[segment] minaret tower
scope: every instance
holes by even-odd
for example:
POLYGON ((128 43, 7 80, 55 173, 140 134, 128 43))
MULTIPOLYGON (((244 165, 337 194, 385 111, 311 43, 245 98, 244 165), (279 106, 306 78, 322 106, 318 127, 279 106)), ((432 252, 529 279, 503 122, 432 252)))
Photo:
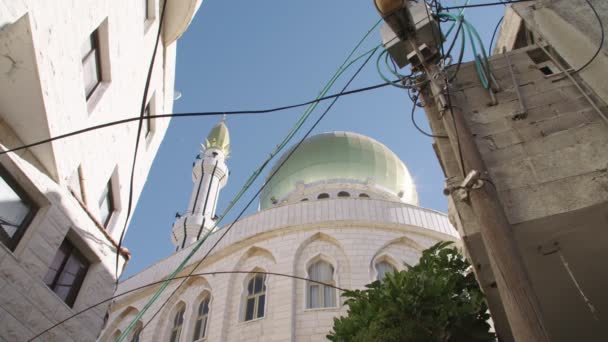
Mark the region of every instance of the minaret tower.
POLYGON ((194 185, 188 207, 185 213, 177 217, 172 230, 172 240, 178 250, 188 246, 204 236, 214 228, 216 220, 215 213, 220 190, 224 187, 228 179, 228 168, 224 161, 229 157, 230 149, 230 142, 228 129, 226 125, 225 117, 212 129, 204 143, 200 153, 193 164, 192 176, 194 185))

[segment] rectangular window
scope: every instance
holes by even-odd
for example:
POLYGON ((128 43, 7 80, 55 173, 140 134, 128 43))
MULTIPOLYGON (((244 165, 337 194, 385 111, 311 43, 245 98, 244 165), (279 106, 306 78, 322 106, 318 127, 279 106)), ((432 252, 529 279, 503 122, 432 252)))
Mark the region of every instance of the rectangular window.
POLYGON ((100 218, 102 224, 107 228, 113 213, 115 209, 113 194, 112 189, 112 180, 109 180, 106 186, 103 191, 101 196, 99 200, 100 218))
POLYGON ((54 258, 44 279, 46 285, 50 288, 67 304, 71 307, 73 306, 79 291, 82 285, 90 264, 82 254, 71 242, 65 239, 61 245, 54 258))
POLYGON ((150 117, 151 116, 156 115, 156 105, 155 93, 152 93, 149 97, 148 101, 144 110, 144 118, 142 122, 142 127, 145 139, 148 143, 151 141, 155 131, 155 120, 150 117))
POLYGON ((0 239, 10 250, 14 250, 19 241, 35 214, 38 208, 22 189, 3 167, 0 166, 0 239))
POLYGON ((149 0, 143 0, 143 6, 144 22, 145 22, 150 19, 150 14, 149 16, 150 11, 149 0))
POLYGON ((85 41, 82 46, 81 51, 85 92, 87 101, 101 82, 102 78, 101 69, 99 39, 99 33, 97 28, 85 41))
POLYGON ((150 110, 151 100, 146 106, 144 110, 144 118, 142 122, 143 129, 145 133, 145 138, 147 139, 151 136, 152 130, 150 122, 151 121, 150 116, 150 110))

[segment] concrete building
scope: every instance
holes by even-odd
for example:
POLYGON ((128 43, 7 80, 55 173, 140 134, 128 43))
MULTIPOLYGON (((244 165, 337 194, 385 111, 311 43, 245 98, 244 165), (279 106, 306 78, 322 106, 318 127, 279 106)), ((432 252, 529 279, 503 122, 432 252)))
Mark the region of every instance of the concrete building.
POLYGON ((211 132, 193 167, 193 190, 188 208, 175 223, 171 237, 178 251, 119 284, 117 295, 123 294, 112 305, 108 324, 100 336, 101 341, 113 341, 131 323, 160 285, 155 283, 167 278, 208 230, 211 234, 179 275, 195 274, 178 287, 182 280, 173 281, 127 336, 127 340, 158 341, 323 341, 333 325, 333 317, 347 313, 338 290, 329 286, 279 275, 284 274, 321 281, 345 289, 359 289, 389 272, 417 262, 422 250, 440 241, 457 239, 457 234, 444 214, 419 207, 415 186, 404 163, 384 145, 368 137, 348 132, 325 133, 307 138, 290 157, 288 150, 268 174, 272 176, 261 195, 259 211, 240 220, 227 232, 227 227, 215 230, 205 222, 213 220, 217 196, 227 177, 226 157, 229 152, 229 133, 223 121, 211 132), (210 255, 197 265, 209 251, 210 255))
MULTIPOLYGON (((0 289, 0 341, 24 341, 76 312, 111 296, 115 289, 115 264, 118 253, 119 275, 130 256, 126 249, 116 250, 125 224, 130 175, 138 123, 131 122, 0 155, 0 289)), ((3 151, 102 123, 138 116, 141 110, 145 84, 154 49, 164 2, 156 0, 118 2, 112 1, 66 1, 2 0, 0 4, 0 144, 3 151)), ((173 111, 176 40, 188 26, 200 4, 200 0, 177 0, 167 2, 161 38, 156 55, 145 110, 146 115, 173 111)), ((133 203, 136 204, 157 150, 168 126, 168 120, 144 119, 133 187, 133 203)), ((61 325, 40 338, 45 341, 94 341, 102 328, 107 305, 101 305, 61 325)))
MULTIPOLYGON (((435 139, 435 148, 446 176, 450 201, 449 218, 458 230, 488 300, 497 331, 503 341, 532 341, 520 337, 529 318, 512 314, 516 299, 529 284, 531 290, 525 298, 540 310, 524 314, 540 318, 540 327, 552 341, 603 341, 608 333, 608 297, 604 294, 608 283, 605 261, 608 257, 608 149, 608 45, 604 45, 592 62, 580 70, 595 55, 602 37, 598 20, 585 0, 554 0, 519 3, 507 8, 494 54, 489 60, 490 69, 496 80, 490 91, 482 87, 474 63, 463 64, 449 89, 454 112, 465 122, 454 136, 449 110, 440 113, 427 88, 423 90, 427 113, 434 135, 448 135, 450 139, 435 139), (498 226, 481 224, 496 218, 471 197, 483 188, 496 194, 494 202, 508 222, 505 243, 514 245, 505 267, 523 269, 523 282, 512 284, 498 265, 495 249, 488 247, 489 236, 498 226), (462 175, 470 175, 474 155, 480 156, 480 175, 467 183, 462 175), (465 140, 473 140, 472 149, 467 149, 465 140), (504 286, 508 280, 512 286, 504 286)), ((604 23, 608 23, 608 2, 597 0, 590 0, 604 23)))

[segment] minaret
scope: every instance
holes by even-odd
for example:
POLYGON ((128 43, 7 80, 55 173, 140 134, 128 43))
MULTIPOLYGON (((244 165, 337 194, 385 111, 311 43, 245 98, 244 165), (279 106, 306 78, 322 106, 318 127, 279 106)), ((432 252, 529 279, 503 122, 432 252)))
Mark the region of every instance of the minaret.
POLYGON ((188 207, 185 213, 177 218, 172 228, 172 240, 178 250, 190 245, 206 235, 215 225, 215 213, 220 190, 225 186, 228 178, 228 168, 224 161, 229 157, 230 149, 230 143, 229 134, 224 117, 210 132, 202 147, 201 153, 197 157, 193 165, 192 175, 194 184, 188 207))

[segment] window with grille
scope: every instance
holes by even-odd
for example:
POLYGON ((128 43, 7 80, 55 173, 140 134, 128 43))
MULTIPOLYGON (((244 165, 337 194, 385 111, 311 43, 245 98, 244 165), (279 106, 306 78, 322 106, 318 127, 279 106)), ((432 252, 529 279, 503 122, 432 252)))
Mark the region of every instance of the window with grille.
POLYGON ((141 334, 143 330, 143 323, 140 321, 139 321, 133 331, 132 336, 130 341, 133 342, 140 342, 141 338, 141 334))
POLYGON ((308 275, 310 279, 317 282, 308 281, 307 286, 307 308, 311 309, 318 308, 325 308, 336 307, 336 293, 334 277, 334 268, 330 263, 320 260, 310 265, 308 269, 308 275), (320 284, 322 283, 328 284, 329 285, 320 284))
POLYGON ((209 312, 209 308, 210 298, 207 294, 200 302, 198 307, 194 330, 194 334, 193 341, 201 341, 205 339, 207 334, 207 328, 209 312))
POLYGON ((247 293, 245 299, 244 321, 248 321, 264 317, 265 310, 266 288, 265 282, 266 278, 265 274, 257 274, 252 276, 248 282, 247 289, 247 293))
POLYGON ((14 250, 34 216, 38 208, 25 192, 10 175, 4 168, 0 166, 0 239, 9 249, 14 250))
POLYGON ((170 342, 179 342, 182 330, 184 319, 185 307, 186 306, 182 304, 178 309, 173 317, 173 322, 170 337, 170 342))
POLYGON ((83 255, 69 240, 65 239, 56 253, 44 279, 45 284, 51 289, 67 304, 71 307, 73 306, 79 291, 82 285, 90 265, 89 261, 83 255))
POLYGON ((383 280, 385 277, 387 273, 394 272, 396 271, 396 269, 393 265, 386 261, 380 261, 375 264, 375 266, 377 273, 377 280, 383 280))

